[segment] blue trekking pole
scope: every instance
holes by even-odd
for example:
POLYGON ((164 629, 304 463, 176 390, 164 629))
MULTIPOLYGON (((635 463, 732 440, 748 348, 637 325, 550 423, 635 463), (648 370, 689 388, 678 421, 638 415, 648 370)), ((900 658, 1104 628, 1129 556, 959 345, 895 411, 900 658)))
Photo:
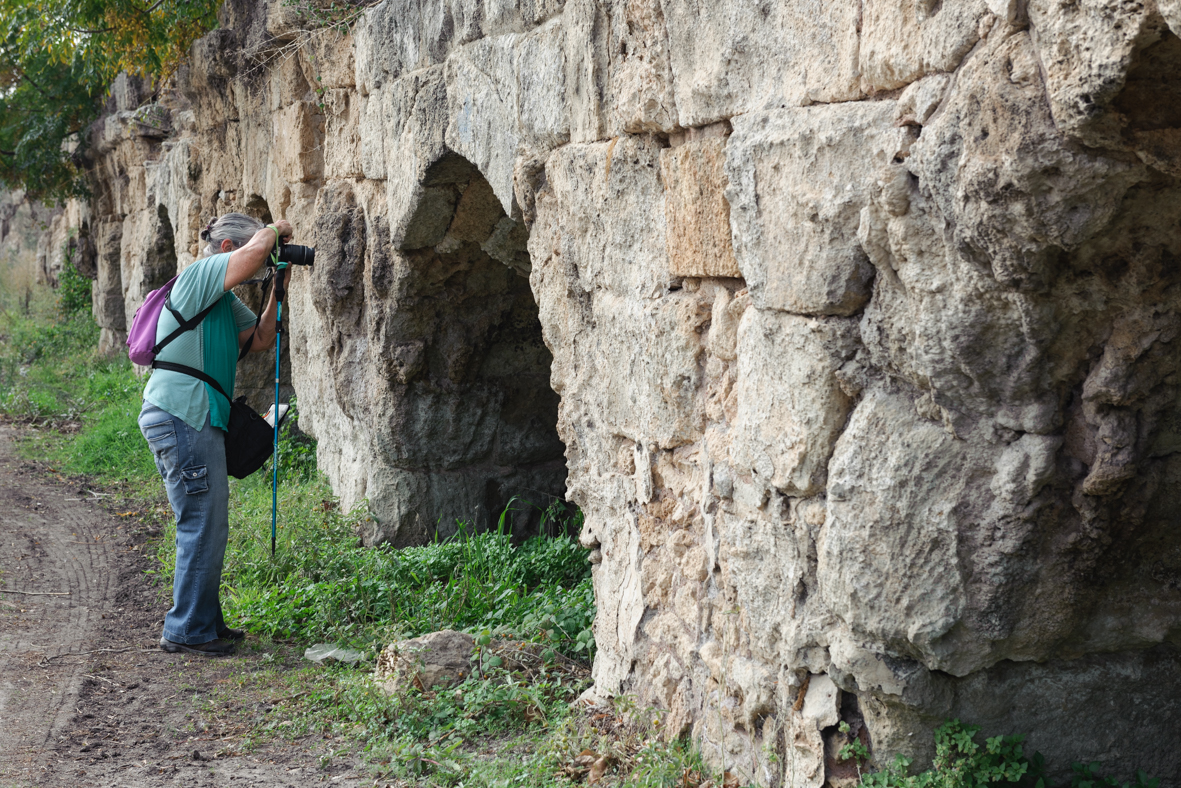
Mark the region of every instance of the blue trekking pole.
POLYGON ((279 455, 280 396, 281 352, 283 326, 283 301, 285 294, 283 283, 288 265, 286 261, 276 261, 275 292, 277 304, 276 325, 275 392, 273 411, 273 447, 272 520, 271 541, 272 559, 276 551, 277 517, 277 494, 279 455))
POLYGON ((277 519, 277 500, 279 453, 279 427, 283 414, 280 408, 280 391, 282 334, 284 333, 283 312, 285 294, 284 281, 289 265, 314 266, 315 249, 309 247, 285 243, 276 237, 276 249, 272 256, 272 263, 275 267, 274 284, 274 292, 277 308, 276 316, 275 393, 273 409, 273 439, 272 520, 271 541, 272 559, 276 551, 277 519))

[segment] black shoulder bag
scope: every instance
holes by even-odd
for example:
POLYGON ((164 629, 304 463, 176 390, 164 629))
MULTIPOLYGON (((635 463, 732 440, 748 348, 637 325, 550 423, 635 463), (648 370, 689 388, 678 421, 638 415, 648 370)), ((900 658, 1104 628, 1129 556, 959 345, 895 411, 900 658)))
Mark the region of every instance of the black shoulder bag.
MULTIPOLYGON (((245 478, 261 468, 273 453, 272 435, 273 429, 246 401, 246 397, 231 398, 213 377, 195 368, 170 362, 157 360, 152 363, 153 368, 182 373, 198 379, 208 384, 230 403, 230 412, 225 441, 226 464, 228 473, 239 479, 245 478)), ((156 353, 185 331, 196 327, 219 301, 216 301, 191 321, 186 321, 166 300, 165 305, 181 326, 155 348, 156 353)), ((243 359, 253 344, 255 332, 240 350, 238 361, 243 359)), ((256 319, 255 333, 261 319, 261 310, 256 319)), ((262 309, 265 309, 265 287, 262 309)))

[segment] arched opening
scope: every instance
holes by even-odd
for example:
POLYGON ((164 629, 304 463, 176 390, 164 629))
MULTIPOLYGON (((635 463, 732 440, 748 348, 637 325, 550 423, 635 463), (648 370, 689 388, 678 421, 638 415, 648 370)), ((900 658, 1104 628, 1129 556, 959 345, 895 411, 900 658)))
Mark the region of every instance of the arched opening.
POLYGON ((550 386, 551 356, 543 341, 537 306, 528 281, 530 267, 525 226, 507 216, 490 185, 471 162, 450 152, 429 168, 423 182, 423 195, 399 246, 408 264, 408 275, 397 296, 399 321, 410 321, 419 341, 401 345, 387 362, 391 383, 407 387, 403 417, 417 423, 408 432, 425 444, 406 448, 432 477, 430 498, 436 511, 422 512, 441 537, 454 531, 456 519, 466 520, 478 529, 498 527, 501 514, 515 497, 519 504, 506 522, 519 535, 537 531, 544 508, 564 504, 566 477, 564 448, 556 429, 559 399, 550 386), (443 501, 463 502, 459 512, 443 501))

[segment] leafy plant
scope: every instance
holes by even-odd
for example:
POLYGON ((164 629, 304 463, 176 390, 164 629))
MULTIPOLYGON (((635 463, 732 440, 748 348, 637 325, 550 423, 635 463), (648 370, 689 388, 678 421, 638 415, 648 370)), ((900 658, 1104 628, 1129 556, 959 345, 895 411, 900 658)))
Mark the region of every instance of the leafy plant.
POLYGON ((59 308, 64 317, 70 317, 89 312, 92 304, 92 294, 91 281, 78 272, 74 263, 75 246, 67 244, 64 249, 64 265, 58 276, 58 294, 59 308))
POLYGON ((1101 765, 1097 762, 1086 764, 1075 762, 1072 766, 1072 775, 1070 788, 1158 788, 1161 781, 1157 778, 1151 778, 1142 770, 1137 770, 1132 782, 1122 784, 1116 779, 1099 775, 1098 770, 1101 765))
MULTIPOLYGON (((914 775, 908 774, 911 761, 899 754, 887 768, 863 776, 860 784, 868 788, 990 788, 1007 784, 1019 784, 1037 788, 1046 788, 1048 781, 1044 773, 1044 760, 1039 752, 1026 759, 1023 750, 1023 735, 989 737, 981 747, 974 739, 979 727, 963 725, 957 718, 944 723, 935 733, 936 754, 931 769, 914 775)), ((1137 772, 1133 783, 1120 784, 1116 779, 1097 776, 1098 762, 1085 765, 1074 763, 1071 788, 1158 788, 1159 780, 1150 778, 1142 771, 1137 772)))
POLYGON ((83 131, 97 116, 102 98, 120 70, 157 80, 172 74, 194 40, 216 25, 217 0, 44 0, 34 3, 23 0, 0 0, 0 183, 12 188, 23 188, 32 196, 67 197, 85 192, 79 175, 85 143, 83 131))
POLYGON ((855 736, 851 735, 851 728, 847 722, 841 721, 837 729, 846 736, 846 743, 841 748, 838 754, 838 759, 842 761, 854 760, 858 767, 868 762, 870 758, 870 754, 865 744, 855 736))

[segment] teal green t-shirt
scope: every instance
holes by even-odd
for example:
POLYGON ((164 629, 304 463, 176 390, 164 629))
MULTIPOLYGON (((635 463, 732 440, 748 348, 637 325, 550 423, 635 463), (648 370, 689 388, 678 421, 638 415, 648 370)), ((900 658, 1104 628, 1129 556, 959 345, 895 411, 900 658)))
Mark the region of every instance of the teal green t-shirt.
MULTIPOLYGON (((255 323, 256 315, 232 293, 222 290, 230 254, 223 253, 194 262, 180 274, 170 294, 170 305, 187 320, 218 300, 218 303, 195 329, 182 334, 158 353, 157 360, 190 366, 213 377, 233 397, 239 347, 237 334, 255 323)), ((207 413, 213 426, 227 430, 230 403, 211 386, 192 376, 168 370, 154 370, 144 391, 144 399, 178 418, 198 431, 203 428, 207 413)), ((166 307, 160 314, 156 336, 157 343, 174 331, 180 324, 166 307)))

